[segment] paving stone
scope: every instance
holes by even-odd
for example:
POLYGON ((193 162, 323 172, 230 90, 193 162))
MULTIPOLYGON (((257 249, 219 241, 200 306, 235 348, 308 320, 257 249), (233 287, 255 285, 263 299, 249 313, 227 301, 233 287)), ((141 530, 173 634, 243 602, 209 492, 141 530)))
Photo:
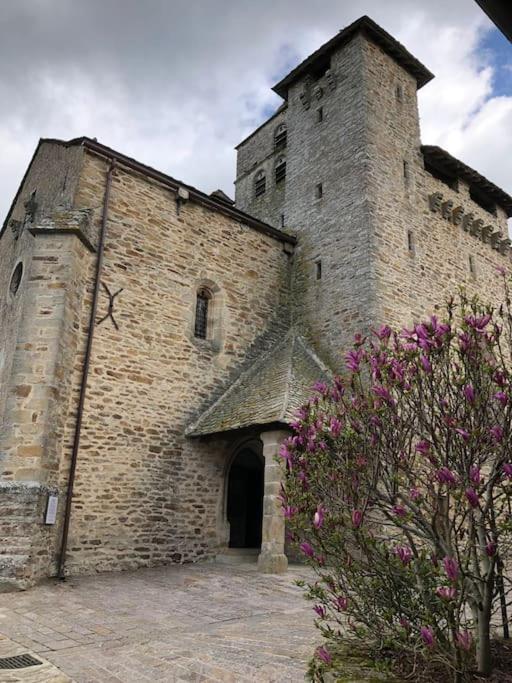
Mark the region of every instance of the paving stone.
POLYGON ((104 574, 70 579, 65 583, 46 582, 24 593, 0 595, 0 631, 34 653, 44 651, 47 659, 76 683, 140 683, 161 681, 195 683, 287 683, 304 680, 305 666, 319 639, 314 627, 312 611, 293 581, 308 574, 304 567, 295 567, 283 576, 265 576, 256 571, 255 565, 201 564, 168 567, 116 574, 104 574))

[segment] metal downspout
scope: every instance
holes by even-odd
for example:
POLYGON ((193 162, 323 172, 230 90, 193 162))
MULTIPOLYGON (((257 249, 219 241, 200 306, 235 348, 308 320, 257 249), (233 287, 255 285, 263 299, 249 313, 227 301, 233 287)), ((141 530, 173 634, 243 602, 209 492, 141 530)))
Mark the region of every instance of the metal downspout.
POLYGON ((83 416, 93 341, 100 285, 100 278, 102 270, 105 240, 113 171, 115 167, 115 160, 111 159, 107 175, 103 205, 102 219, 98 247, 98 253, 96 262, 94 287, 90 313, 89 325, 79 398, 70 466, 60 551, 58 563, 58 578, 65 580, 65 565, 70 523, 72 500, 80 441, 83 416))

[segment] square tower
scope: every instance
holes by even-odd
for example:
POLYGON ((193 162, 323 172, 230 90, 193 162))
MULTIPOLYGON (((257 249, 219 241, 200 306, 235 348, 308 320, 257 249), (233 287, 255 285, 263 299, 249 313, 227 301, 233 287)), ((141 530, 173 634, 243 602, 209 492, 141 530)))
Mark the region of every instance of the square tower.
POLYGON ((295 322, 305 329, 324 356, 337 366, 342 352, 355 333, 376 324, 375 237, 382 183, 390 199, 398 190, 393 183, 402 183, 405 161, 421 152, 416 90, 432 78, 432 74, 392 37, 367 17, 362 17, 336 35, 286 76, 273 89, 285 101, 271 118, 238 146, 236 203, 239 208, 273 224, 296 232, 300 240, 296 251, 294 282, 295 322))

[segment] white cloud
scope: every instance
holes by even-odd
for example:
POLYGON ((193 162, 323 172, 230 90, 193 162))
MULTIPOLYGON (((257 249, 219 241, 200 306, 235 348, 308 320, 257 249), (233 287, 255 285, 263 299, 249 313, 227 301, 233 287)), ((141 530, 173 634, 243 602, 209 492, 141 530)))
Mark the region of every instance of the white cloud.
POLYGON ((270 88, 285 68, 304 57, 361 14, 367 13, 396 37, 437 75, 420 93, 420 108, 424 142, 440 145, 511 192, 512 188, 507 166, 512 150, 512 97, 492 97, 492 69, 488 66, 486 53, 478 50, 479 39, 491 25, 474 2, 433 0, 427 5, 421 0, 405 0, 354 2, 294 0, 202 0, 192 3, 182 0, 57 0, 5 0, 0 27, 0 99, 4 104, 0 113, 0 185, 0 217, 6 212, 39 137, 70 138, 85 134, 206 191, 220 187, 232 195, 235 166, 234 145, 261 121, 262 114, 280 102, 270 88))

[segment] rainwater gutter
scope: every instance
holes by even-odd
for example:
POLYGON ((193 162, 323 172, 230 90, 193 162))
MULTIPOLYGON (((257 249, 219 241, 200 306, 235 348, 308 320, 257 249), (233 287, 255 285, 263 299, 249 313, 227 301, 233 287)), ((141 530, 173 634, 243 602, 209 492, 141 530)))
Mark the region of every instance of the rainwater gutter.
POLYGON ((65 565, 70 523, 73 493, 81 434, 84 408, 93 342, 103 260, 113 172, 115 167, 115 159, 111 158, 107 174, 103 204, 102 217, 97 254, 93 295, 90 312, 89 324, 77 412, 69 473, 60 550, 58 562, 58 571, 57 575, 59 579, 65 580, 65 565))

